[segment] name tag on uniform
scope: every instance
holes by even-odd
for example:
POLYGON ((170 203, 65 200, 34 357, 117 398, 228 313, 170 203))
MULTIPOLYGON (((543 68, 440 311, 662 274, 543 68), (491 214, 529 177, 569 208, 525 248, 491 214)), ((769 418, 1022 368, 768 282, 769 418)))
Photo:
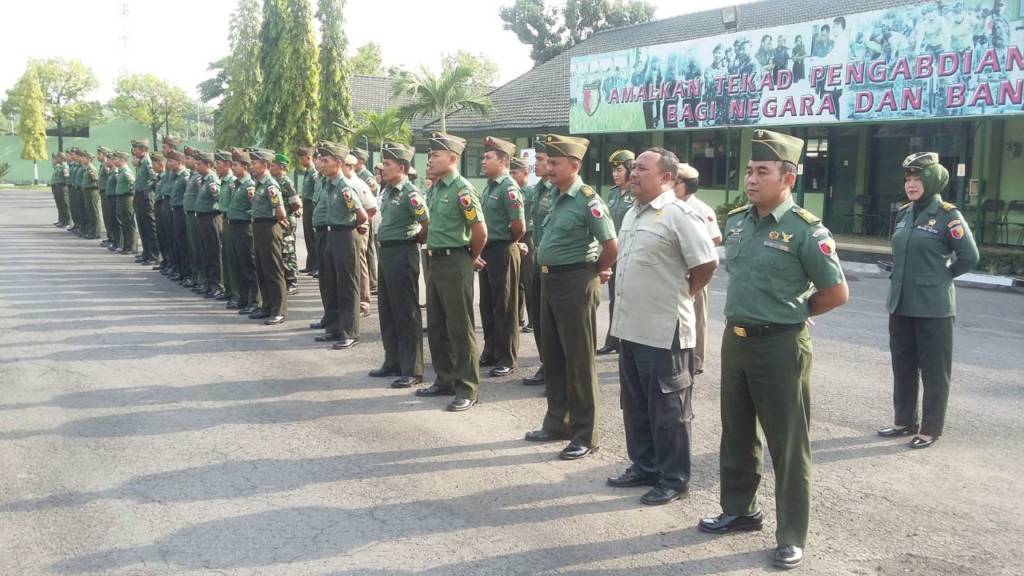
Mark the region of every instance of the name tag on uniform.
POLYGON ((914 228, 930 233, 934 235, 938 235, 939 231, 933 227, 923 225, 919 225, 914 228))
POLYGON ((762 245, 786 252, 790 252, 790 246, 783 243, 778 242, 770 240, 765 240, 762 245))
POLYGON ((897 223, 895 229, 899 230, 900 229, 906 226, 906 222, 905 221, 901 221, 897 223))

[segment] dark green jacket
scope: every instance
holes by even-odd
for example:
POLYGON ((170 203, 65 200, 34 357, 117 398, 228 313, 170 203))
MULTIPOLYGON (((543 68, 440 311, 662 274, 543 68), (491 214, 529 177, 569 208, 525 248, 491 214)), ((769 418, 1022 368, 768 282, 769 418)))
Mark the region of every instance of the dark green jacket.
POLYGON ((197 212, 205 213, 216 212, 220 210, 219 202, 220 194, 220 188, 219 179, 215 173, 211 171, 206 176, 200 176, 195 206, 197 212))
POLYGON ((251 220, 252 196, 255 191, 255 183, 251 176, 247 174, 243 179, 236 179, 233 183, 233 189, 230 195, 231 199, 230 203, 226 208, 226 214, 229 221, 244 221, 251 220))

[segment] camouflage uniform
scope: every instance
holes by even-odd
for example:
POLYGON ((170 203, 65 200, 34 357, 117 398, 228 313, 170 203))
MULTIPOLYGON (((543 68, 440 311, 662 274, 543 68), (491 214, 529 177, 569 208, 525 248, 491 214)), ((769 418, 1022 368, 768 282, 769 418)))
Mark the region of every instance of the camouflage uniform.
POLYGON ((289 288, 297 284, 297 273, 299 268, 297 259, 296 244, 296 234, 298 226, 298 219, 294 212, 302 207, 301 199, 289 175, 283 174, 278 180, 286 206, 289 228, 285 232, 283 239, 282 251, 285 267, 285 277, 289 288))

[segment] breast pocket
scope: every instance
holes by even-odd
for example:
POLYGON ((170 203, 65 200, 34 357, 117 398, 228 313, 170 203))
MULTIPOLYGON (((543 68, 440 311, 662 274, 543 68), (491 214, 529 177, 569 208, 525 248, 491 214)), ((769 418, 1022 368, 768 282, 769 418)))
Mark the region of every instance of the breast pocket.
POLYGON ((661 256, 671 244, 671 240, 667 235, 667 231, 649 228, 640 228, 635 233, 635 238, 630 249, 634 254, 635 262, 641 266, 654 266, 659 264, 661 260, 661 256))

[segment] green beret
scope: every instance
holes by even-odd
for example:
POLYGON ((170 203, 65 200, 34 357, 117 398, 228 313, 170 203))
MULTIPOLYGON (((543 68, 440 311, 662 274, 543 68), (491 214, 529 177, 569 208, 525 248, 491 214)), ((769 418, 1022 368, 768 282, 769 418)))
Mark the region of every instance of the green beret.
POLYGON ((510 170, 522 170, 526 171, 528 168, 526 161, 522 158, 517 156, 513 156, 510 160, 510 170))
POLYGON ((149 145, 149 141, 142 139, 132 139, 131 142, 131 148, 144 148, 148 149, 149 145))
POLYGON ((536 153, 547 153, 546 142, 547 134, 537 134, 534 138, 534 142, 533 146, 536 153))
POLYGON ((163 138, 162 141, 163 144, 168 146, 173 149, 176 150, 181 146, 182 142, 181 138, 173 137, 168 135, 163 138))
POLYGON ((340 159, 344 159, 350 152, 348 147, 339 143, 328 141, 322 141, 317 144, 317 154, 321 156, 331 156, 340 159))
POLYGON ((214 152, 214 156, 215 160, 220 161, 227 162, 231 162, 232 158, 232 154, 230 150, 219 149, 214 152))
POLYGON ((250 155, 253 160, 260 160, 266 162, 272 162, 275 160, 276 154, 273 150, 261 148, 250 148, 249 151, 250 155))
POLYGON ((251 164, 251 157, 248 151, 236 147, 231 149, 231 161, 241 163, 247 165, 251 164))
POLYGON ((608 160, 611 166, 615 167, 622 164, 627 161, 631 161, 635 160, 635 153, 629 150, 621 149, 612 153, 608 160))
POLYGON ((214 155, 212 152, 202 151, 197 151, 193 154, 195 159, 206 163, 211 165, 214 161, 214 155))
POLYGON ((356 148, 351 151, 351 152, 357 159, 365 163, 369 158, 369 153, 366 149, 356 148))
POLYGON ((151 161, 156 162, 162 162, 165 160, 165 156, 161 153, 157 152, 152 152, 149 154, 151 161))
POLYGON ((512 142, 488 136, 484 140, 484 145, 485 151, 491 151, 502 152, 511 157, 515 156, 516 152, 516 145, 512 142))
POLYGON ((180 162, 184 160, 184 154, 177 150, 173 149, 168 151, 165 155, 167 160, 172 160, 180 162))
POLYGON ((794 165, 799 165, 804 143, 802 139, 792 136, 767 130, 757 129, 752 136, 751 155, 751 161, 779 161, 788 162, 794 165))
POLYGON ((288 166, 290 164, 290 160, 286 154, 280 153, 275 154, 274 163, 284 166, 288 166))
POLYGON ((393 142, 385 142, 382 147, 382 159, 402 160, 411 163, 415 155, 415 148, 404 144, 393 142))
POLYGON ((465 148, 466 144, 466 140, 462 138, 440 132, 434 132, 430 134, 429 145, 430 151, 449 151, 461 155, 465 148))
POLYGON ((547 152, 550 157, 569 157, 581 160, 586 153, 590 141, 584 138, 566 136, 554 134, 547 134, 546 141, 547 152))
POLYGON ((687 163, 679 163, 677 171, 677 179, 682 180, 693 180, 699 178, 699 172, 693 167, 687 163))
POLYGON ((903 163, 903 167, 908 174, 913 174, 918 172, 931 165, 939 164, 939 154, 932 152, 921 152, 908 155, 903 163))

